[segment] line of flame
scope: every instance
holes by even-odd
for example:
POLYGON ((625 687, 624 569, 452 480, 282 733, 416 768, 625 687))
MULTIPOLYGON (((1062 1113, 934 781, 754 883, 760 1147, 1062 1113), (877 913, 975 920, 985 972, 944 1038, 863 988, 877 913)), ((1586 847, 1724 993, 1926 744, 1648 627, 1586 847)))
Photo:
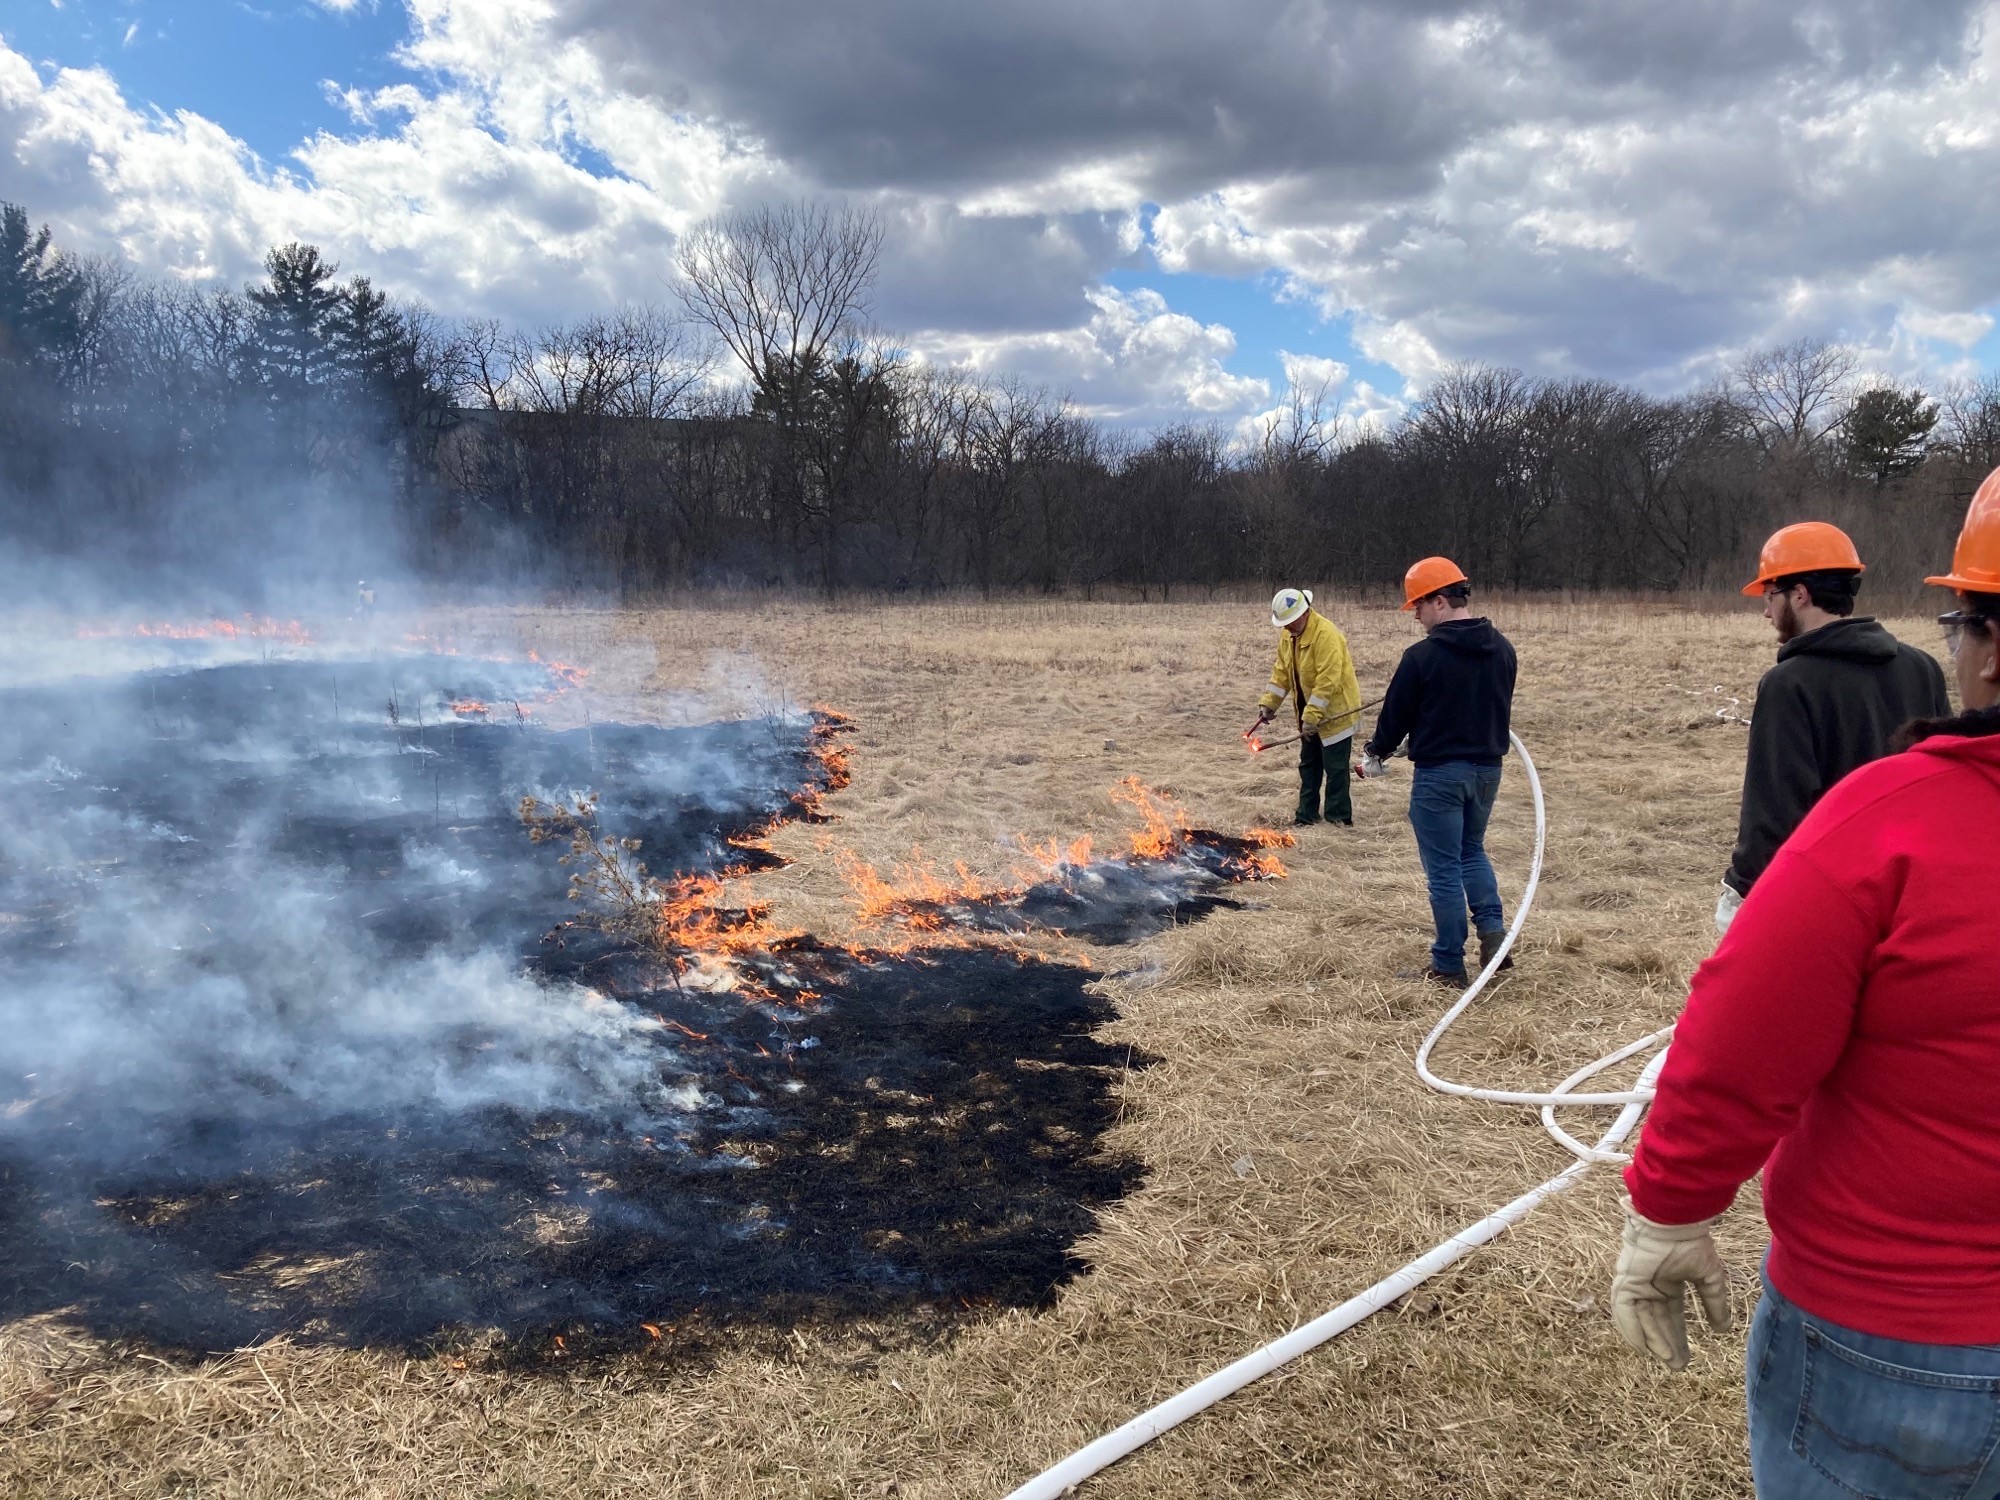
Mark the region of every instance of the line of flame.
MULTIPOLYGON (((906 860, 894 862, 887 877, 848 849, 835 852, 836 869, 849 887, 859 925, 876 929, 893 920, 908 932, 938 939, 953 934, 945 907, 971 902, 1017 900, 1032 884, 1087 868, 1097 860, 1092 838, 1086 834, 1065 845, 1058 839, 1020 846, 1026 863, 1014 866, 1011 884, 983 879, 960 860, 944 873, 917 847, 906 860)), ((1129 834, 1130 854, 1102 856, 1107 860, 1169 861, 1177 856, 1187 843, 1191 829, 1184 806, 1171 797, 1129 776, 1110 789, 1110 799, 1137 812, 1143 827, 1129 834)), ((1282 878, 1288 873, 1281 860, 1267 852, 1253 852, 1241 857, 1256 878, 1282 878)), ((1292 834, 1255 827, 1243 837, 1260 851, 1296 846, 1292 834)))
POLYGON ((278 619, 246 613, 238 619, 216 618, 207 621, 147 622, 131 626, 80 626, 76 632, 77 639, 101 639, 115 637, 174 640, 220 639, 276 640, 287 645, 313 645, 314 637, 301 621, 278 619))
MULTIPOLYGON (((804 936, 800 931, 775 927, 769 903, 724 904, 730 883, 752 872, 746 860, 708 874, 681 874, 656 883, 659 897, 651 918, 651 938, 682 972, 700 968, 711 982, 751 999, 782 1003, 787 999, 760 982, 733 958, 769 952, 777 944, 804 936)), ((730 846, 747 852, 770 853, 768 839, 785 824, 802 819, 824 819, 824 797, 849 785, 851 749, 838 739, 851 727, 851 720, 833 710, 819 710, 809 736, 808 751, 820 770, 785 808, 760 827, 728 838, 730 846)), ((805 1004, 819 996, 803 989, 790 997, 792 1003, 805 1004)))

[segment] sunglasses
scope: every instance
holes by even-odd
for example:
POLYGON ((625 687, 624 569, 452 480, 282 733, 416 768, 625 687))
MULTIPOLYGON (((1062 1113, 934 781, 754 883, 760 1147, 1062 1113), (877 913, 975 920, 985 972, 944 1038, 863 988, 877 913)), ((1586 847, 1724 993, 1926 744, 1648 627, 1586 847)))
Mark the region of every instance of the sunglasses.
POLYGON ((1987 633, 1990 617, 1962 609, 1958 609, 1939 615, 1936 622, 1944 629, 1947 649, 1951 655, 1956 656, 1969 635, 1987 633))

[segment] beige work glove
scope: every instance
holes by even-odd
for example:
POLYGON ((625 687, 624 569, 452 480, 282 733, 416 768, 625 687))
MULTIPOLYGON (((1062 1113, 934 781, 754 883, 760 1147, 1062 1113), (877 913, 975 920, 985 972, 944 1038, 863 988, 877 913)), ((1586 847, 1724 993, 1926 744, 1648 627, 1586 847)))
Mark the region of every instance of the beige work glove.
POLYGON ((1691 1360, 1685 1319, 1685 1295, 1690 1288, 1698 1295, 1709 1327, 1716 1332, 1726 1332, 1733 1326, 1726 1273, 1711 1236, 1712 1219, 1684 1225, 1660 1225, 1641 1215, 1627 1202, 1627 1220, 1611 1292, 1611 1316, 1618 1333, 1629 1346, 1679 1371, 1691 1360))

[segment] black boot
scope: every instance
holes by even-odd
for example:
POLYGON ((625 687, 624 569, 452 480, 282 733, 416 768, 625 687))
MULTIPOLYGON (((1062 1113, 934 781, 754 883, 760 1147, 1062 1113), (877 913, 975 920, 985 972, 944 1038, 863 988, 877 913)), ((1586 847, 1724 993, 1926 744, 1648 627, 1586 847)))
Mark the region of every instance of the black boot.
MULTIPOLYGON (((1480 966, 1483 971, 1491 962, 1493 956, 1499 949, 1506 935, 1506 929, 1501 928, 1478 934, 1480 953, 1480 966)), ((1499 964, 1499 971, 1504 972, 1515 967, 1511 953, 1499 964)))
POLYGON ((1468 975, 1463 971, 1441 971, 1429 962, 1420 969, 1397 971, 1396 978, 1406 980, 1419 980, 1445 988, 1462 990, 1468 986, 1468 975))

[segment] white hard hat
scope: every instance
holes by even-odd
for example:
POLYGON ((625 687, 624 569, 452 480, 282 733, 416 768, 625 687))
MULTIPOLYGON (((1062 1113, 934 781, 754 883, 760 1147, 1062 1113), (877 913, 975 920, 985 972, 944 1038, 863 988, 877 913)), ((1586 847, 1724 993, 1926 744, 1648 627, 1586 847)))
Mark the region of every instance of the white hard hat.
POLYGON ((1283 628, 1294 622, 1310 608, 1313 602, 1313 595, 1309 590, 1286 588, 1275 593, 1271 605, 1271 623, 1274 628, 1283 628))

